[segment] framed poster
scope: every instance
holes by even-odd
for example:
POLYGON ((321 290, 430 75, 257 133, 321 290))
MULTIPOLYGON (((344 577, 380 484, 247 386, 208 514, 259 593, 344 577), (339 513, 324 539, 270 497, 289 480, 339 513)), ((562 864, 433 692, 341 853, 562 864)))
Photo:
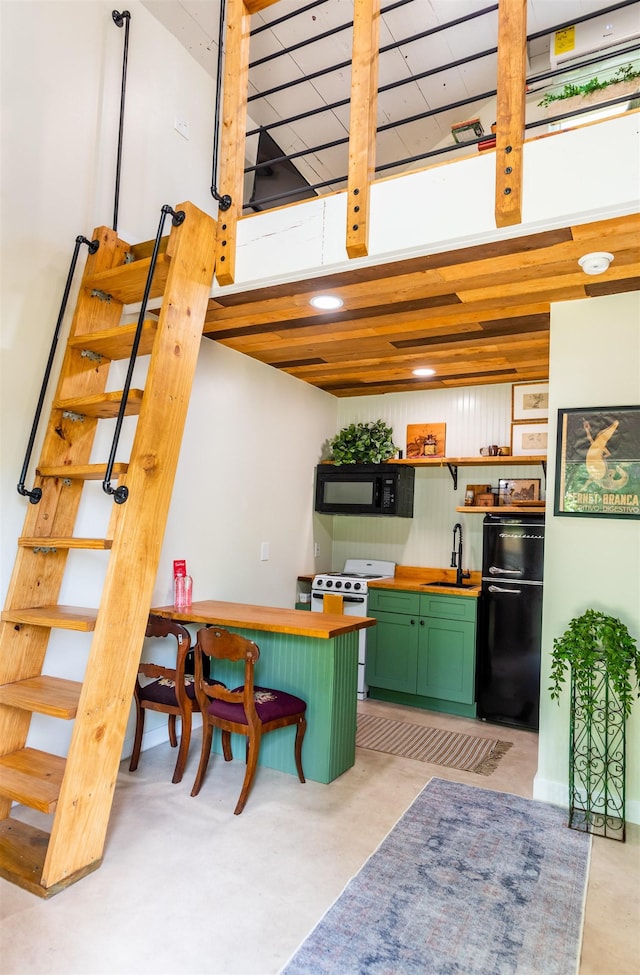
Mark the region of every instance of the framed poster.
POLYGON ((558 415, 555 505, 555 514, 599 517, 640 518, 640 406, 560 409, 558 415))
POLYGON ((525 505, 540 501, 540 493, 541 479, 505 479, 499 478, 499 498, 498 502, 499 506, 511 506, 515 504, 525 505))
POLYGON ((541 456, 546 456, 548 440, 548 423, 512 424, 511 429, 511 451, 513 456, 524 456, 528 455, 541 456))
POLYGON ((512 419, 513 423, 530 422, 548 419, 549 412, 548 403, 548 382, 539 382, 535 383, 520 383, 512 385, 512 419))

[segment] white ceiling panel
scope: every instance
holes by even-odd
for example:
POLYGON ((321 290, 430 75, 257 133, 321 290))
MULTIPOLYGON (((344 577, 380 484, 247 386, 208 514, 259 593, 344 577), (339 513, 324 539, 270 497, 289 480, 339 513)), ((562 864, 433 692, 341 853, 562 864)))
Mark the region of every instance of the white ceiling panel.
MULTIPOLYGON (((496 56, 475 59, 472 55, 497 46, 498 10, 469 17, 496 5, 489 0, 410 0, 384 13, 394 0, 382 0, 380 46, 399 45, 381 54, 379 66, 379 93, 377 111, 379 126, 472 98, 470 103, 377 134, 377 165, 447 145, 454 149, 450 125, 479 114, 487 130, 493 109, 475 97, 496 88, 496 56), (440 66, 446 70, 406 84, 400 82, 440 66), (446 29, 413 41, 410 37, 446 24, 446 29), (465 63, 451 69, 445 66, 459 60, 465 63)), ((275 87, 292 86, 249 102, 250 127, 270 125, 349 98, 352 49, 353 0, 327 0, 306 10, 310 0, 281 0, 252 17, 251 60, 249 95, 255 95, 275 87), (258 64, 254 63, 289 48, 294 50, 258 64), (324 69, 346 61, 349 65, 324 73, 324 69), (318 71, 321 76, 305 80, 318 71)), ((350 124, 349 104, 287 123, 268 131, 285 154, 305 148, 318 150, 292 162, 309 182, 341 178, 347 171, 348 145, 319 150, 320 145, 347 136, 350 124)), ((216 76, 220 0, 142 0, 144 6, 169 30, 210 75, 216 76)), ((545 31, 613 6, 616 0, 527 0, 528 35, 545 31)), ((529 74, 540 74, 549 69, 549 35, 528 42, 529 74)), ((476 152, 475 145, 455 152, 476 152)))

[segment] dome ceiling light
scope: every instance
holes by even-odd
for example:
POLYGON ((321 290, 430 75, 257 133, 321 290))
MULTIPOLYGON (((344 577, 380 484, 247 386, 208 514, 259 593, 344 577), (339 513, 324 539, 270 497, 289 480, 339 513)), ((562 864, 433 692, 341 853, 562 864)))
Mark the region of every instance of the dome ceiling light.
POLYGON ((430 376, 435 375, 436 370, 432 368, 425 367, 421 367, 413 370, 413 375, 420 377, 426 377, 430 376))
POLYGON ((577 261, 585 273, 589 275, 595 275, 603 273, 608 270, 610 264, 614 259, 614 255, 607 252, 593 252, 585 255, 577 261))

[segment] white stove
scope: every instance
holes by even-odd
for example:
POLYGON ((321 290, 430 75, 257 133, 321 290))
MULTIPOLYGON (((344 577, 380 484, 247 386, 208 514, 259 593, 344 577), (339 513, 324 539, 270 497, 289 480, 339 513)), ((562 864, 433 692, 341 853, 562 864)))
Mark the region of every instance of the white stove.
MULTIPOLYGON (((342 572, 321 573, 315 576, 312 582, 311 597, 311 611, 323 612, 324 593, 334 593, 343 597, 343 615, 367 616, 368 588, 369 581, 385 578, 392 578, 395 574, 395 562, 380 560, 358 559, 347 559, 342 572)), ((360 630, 358 634, 359 642, 358 667, 358 699, 362 700, 366 698, 368 690, 365 679, 366 657, 366 630, 360 630)))

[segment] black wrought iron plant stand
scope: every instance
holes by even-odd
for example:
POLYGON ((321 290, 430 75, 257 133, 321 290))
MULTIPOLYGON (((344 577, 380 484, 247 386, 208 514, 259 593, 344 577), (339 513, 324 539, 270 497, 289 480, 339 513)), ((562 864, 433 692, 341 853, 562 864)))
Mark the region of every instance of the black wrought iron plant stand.
POLYGON ((571 686, 569 797, 570 803, 568 824, 570 828, 621 841, 625 841, 625 784, 626 750, 625 716, 622 705, 611 683, 605 660, 595 664, 589 677, 589 706, 586 705, 572 671, 571 686))

